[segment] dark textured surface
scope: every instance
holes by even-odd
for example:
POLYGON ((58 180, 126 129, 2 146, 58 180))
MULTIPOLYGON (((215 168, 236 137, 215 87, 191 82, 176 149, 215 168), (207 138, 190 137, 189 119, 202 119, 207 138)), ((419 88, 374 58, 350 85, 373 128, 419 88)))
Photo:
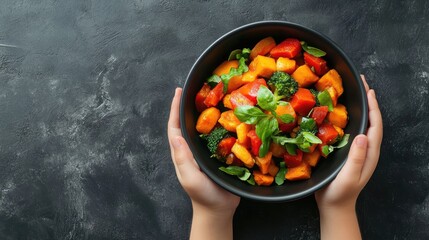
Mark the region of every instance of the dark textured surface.
MULTIPOLYGON (((188 235, 192 213, 189 200, 176 180, 165 133, 170 101, 175 87, 183 85, 186 75, 199 54, 215 39, 237 26, 259 20, 287 20, 308 26, 325 34, 341 46, 376 90, 384 118, 385 134, 380 161, 374 176, 360 196, 357 209, 364 239, 429 239, 429 167, 428 163, 429 99, 429 3, 423 0, 407 1, 321 1, 202 1, 33 1, 2 1, 0 15, 0 239, 185 239, 188 235)), ((294 202, 279 204, 264 204, 242 200, 234 219, 236 239, 319 239, 318 213, 313 197, 294 202)))

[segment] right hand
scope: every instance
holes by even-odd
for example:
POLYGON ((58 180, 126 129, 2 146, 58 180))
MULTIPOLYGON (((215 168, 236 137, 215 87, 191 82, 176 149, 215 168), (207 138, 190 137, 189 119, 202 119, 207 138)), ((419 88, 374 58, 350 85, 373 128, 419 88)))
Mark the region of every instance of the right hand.
POLYGON ((382 118, 381 113, 376 98, 374 90, 370 89, 362 74, 362 80, 364 83, 367 94, 369 109, 369 127, 366 135, 363 134, 356 136, 351 146, 347 161, 335 179, 326 187, 316 192, 315 196, 320 212, 328 209, 345 207, 354 209, 357 198, 361 191, 367 183, 372 175, 377 165, 379 157, 383 133, 382 118))

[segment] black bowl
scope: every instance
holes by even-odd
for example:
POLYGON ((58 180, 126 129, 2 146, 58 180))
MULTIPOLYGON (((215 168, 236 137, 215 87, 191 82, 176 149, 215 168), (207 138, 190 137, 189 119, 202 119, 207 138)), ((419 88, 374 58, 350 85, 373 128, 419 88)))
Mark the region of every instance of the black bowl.
POLYGON ((355 136, 366 131, 368 106, 364 86, 356 69, 344 52, 331 40, 322 34, 303 26, 289 22, 277 21, 263 21, 245 25, 235 29, 220 37, 202 53, 193 66, 186 80, 180 105, 180 120, 182 132, 194 156, 202 171, 216 183, 225 189, 237 195, 248 199, 271 202, 291 201, 308 196, 332 181, 346 162, 351 143, 355 136), (271 35, 278 43, 288 37, 292 37, 305 41, 310 45, 323 50, 327 52, 326 59, 330 68, 335 68, 342 77, 343 81, 344 92, 339 101, 347 107, 350 120, 344 132, 350 134, 349 144, 329 155, 328 159, 322 159, 312 171, 312 177, 307 180, 291 182, 287 181, 282 186, 253 186, 241 181, 234 176, 228 175, 217 169, 224 164, 212 158, 205 143, 201 138, 195 128, 198 115, 195 105, 195 96, 202 86, 204 81, 211 75, 216 66, 228 58, 229 53, 234 49, 251 48, 260 40, 271 35))

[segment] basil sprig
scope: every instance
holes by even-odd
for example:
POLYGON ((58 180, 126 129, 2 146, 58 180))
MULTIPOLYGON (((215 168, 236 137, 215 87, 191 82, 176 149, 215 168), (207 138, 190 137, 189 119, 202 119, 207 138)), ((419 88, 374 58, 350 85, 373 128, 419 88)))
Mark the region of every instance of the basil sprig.
POLYGON ((309 54, 310 54, 316 57, 322 57, 326 55, 326 52, 317 48, 310 46, 309 47, 305 41, 302 41, 300 42, 303 50, 309 54))
POLYGON ((218 169, 230 175, 237 176, 240 180, 245 181, 246 181, 250 178, 251 174, 248 168, 236 166, 232 166, 224 167, 222 166, 218 169))
POLYGON ((255 129, 257 136, 261 139, 262 143, 259 150, 259 156, 263 157, 268 153, 271 140, 272 136, 279 132, 279 125, 277 119, 277 117, 286 123, 294 122, 294 117, 288 114, 278 116, 275 111, 277 107, 278 101, 274 97, 273 93, 265 86, 260 86, 257 95, 257 103, 260 108, 253 106, 240 106, 235 109, 234 113, 240 121, 245 123, 250 124, 256 125, 255 129), (268 111, 272 114, 267 114, 262 111, 264 110, 268 111))

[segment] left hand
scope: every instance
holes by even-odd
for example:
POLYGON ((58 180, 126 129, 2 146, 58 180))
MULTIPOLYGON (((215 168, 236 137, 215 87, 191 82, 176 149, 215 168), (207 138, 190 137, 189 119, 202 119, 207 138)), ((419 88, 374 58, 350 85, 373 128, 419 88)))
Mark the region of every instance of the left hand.
POLYGON ((230 215, 234 213, 240 201, 239 197, 219 187, 213 182, 201 171, 192 154, 185 140, 182 136, 179 119, 179 104, 182 92, 182 88, 177 88, 171 106, 170 115, 168 125, 168 136, 171 152, 172 159, 174 164, 177 177, 180 183, 191 199, 195 211, 196 210, 210 211, 213 213, 220 214, 224 213, 230 215))

